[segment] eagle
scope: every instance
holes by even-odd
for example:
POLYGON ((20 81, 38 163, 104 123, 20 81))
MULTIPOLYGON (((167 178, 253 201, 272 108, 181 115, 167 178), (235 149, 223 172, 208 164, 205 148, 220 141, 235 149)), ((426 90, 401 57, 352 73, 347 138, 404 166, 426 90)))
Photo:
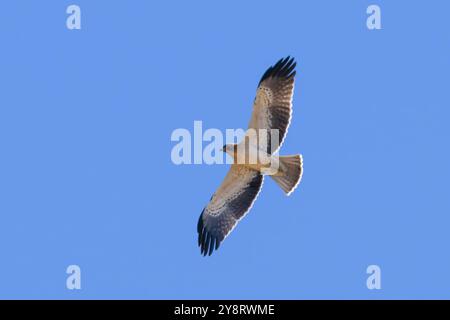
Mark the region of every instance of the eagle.
POLYGON ((233 161, 231 167, 223 181, 201 213, 197 224, 198 242, 202 256, 211 255, 213 251, 218 249, 223 240, 228 236, 238 223, 249 211, 259 194, 263 184, 264 176, 270 175, 286 194, 290 195, 300 182, 303 171, 303 160, 300 154, 295 155, 281 156, 277 154, 286 136, 292 115, 292 103, 296 63, 294 58, 288 56, 267 69, 263 75, 258 85, 252 113, 248 128, 242 141, 238 144, 226 144, 222 150, 232 157, 233 161))

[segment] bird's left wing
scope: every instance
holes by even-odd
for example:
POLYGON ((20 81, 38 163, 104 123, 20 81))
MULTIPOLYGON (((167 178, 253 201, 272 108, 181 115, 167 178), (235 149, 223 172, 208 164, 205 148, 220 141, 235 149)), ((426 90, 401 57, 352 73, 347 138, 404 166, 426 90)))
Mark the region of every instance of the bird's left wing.
POLYGON ((270 154, 276 153, 285 138, 291 120, 292 108, 292 98, 293 96, 295 71, 296 63, 293 58, 289 57, 279 60, 276 64, 267 69, 260 81, 253 106, 253 110, 250 122, 248 128, 257 130, 259 134, 263 133, 267 134, 267 139, 264 140, 264 144, 260 144, 259 148, 270 154), (274 140, 271 133, 273 129, 278 131, 278 139, 274 140))
POLYGON ((258 172, 237 164, 233 164, 217 191, 213 195, 209 203, 203 210, 199 218, 197 229, 198 233, 198 244, 201 248, 201 253, 204 255, 212 253, 214 249, 218 249, 219 245, 245 215, 250 209, 258 195, 263 182, 263 176, 258 172))

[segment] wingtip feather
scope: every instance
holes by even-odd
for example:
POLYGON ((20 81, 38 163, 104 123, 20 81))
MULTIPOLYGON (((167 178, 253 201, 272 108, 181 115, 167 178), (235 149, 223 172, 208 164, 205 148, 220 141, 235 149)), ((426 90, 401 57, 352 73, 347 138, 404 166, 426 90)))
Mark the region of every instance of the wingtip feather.
POLYGON ((258 85, 265 80, 272 77, 279 77, 287 79, 293 78, 295 76, 295 72, 296 62, 294 57, 288 56, 279 60, 272 66, 267 69, 263 75, 258 85))

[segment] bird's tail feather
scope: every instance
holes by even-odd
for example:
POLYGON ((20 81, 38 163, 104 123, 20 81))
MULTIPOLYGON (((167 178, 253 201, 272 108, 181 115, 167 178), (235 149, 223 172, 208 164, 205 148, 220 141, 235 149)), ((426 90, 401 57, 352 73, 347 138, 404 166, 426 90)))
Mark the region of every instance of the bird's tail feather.
POLYGON ((292 155, 288 156, 279 156, 279 170, 277 174, 271 176, 275 181, 283 190, 287 194, 285 195, 290 195, 295 189, 299 183, 301 179, 303 170, 302 166, 303 164, 303 160, 301 155, 292 155))

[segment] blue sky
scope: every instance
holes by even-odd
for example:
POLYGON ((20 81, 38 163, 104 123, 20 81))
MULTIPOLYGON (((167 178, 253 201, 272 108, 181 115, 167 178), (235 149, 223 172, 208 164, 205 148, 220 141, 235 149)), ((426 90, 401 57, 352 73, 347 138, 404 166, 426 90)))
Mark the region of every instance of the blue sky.
POLYGON ((218 298, 283 299, 337 298, 341 299, 450 298, 450 257, 449 250, 450 200, 448 195, 450 176, 449 128, 450 32, 448 21, 449 1, 159 1, 76 1, 11 1, 3 3, 0 13, 0 220, 0 298, 38 298, 213 299, 218 298), (196 224, 199 214, 228 170, 227 165, 174 165, 170 160, 172 130, 180 127, 192 130, 195 119, 203 121, 204 128, 239 128, 247 126, 257 83, 266 68, 288 54, 298 60, 293 120, 281 154, 304 154, 304 177, 294 195, 287 198, 269 178, 252 210, 212 257, 202 257, 197 246, 196 224), (366 7, 373 3, 381 6, 382 30, 366 29, 366 7), (82 30, 66 29, 66 7, 74 3, 81 7, 82 30), (73 264, 81 266, 82 290, 66 289, 66 267, 73 264), (382 290, 366 289, 366 267, 373 264, 380 265, 382 290))

